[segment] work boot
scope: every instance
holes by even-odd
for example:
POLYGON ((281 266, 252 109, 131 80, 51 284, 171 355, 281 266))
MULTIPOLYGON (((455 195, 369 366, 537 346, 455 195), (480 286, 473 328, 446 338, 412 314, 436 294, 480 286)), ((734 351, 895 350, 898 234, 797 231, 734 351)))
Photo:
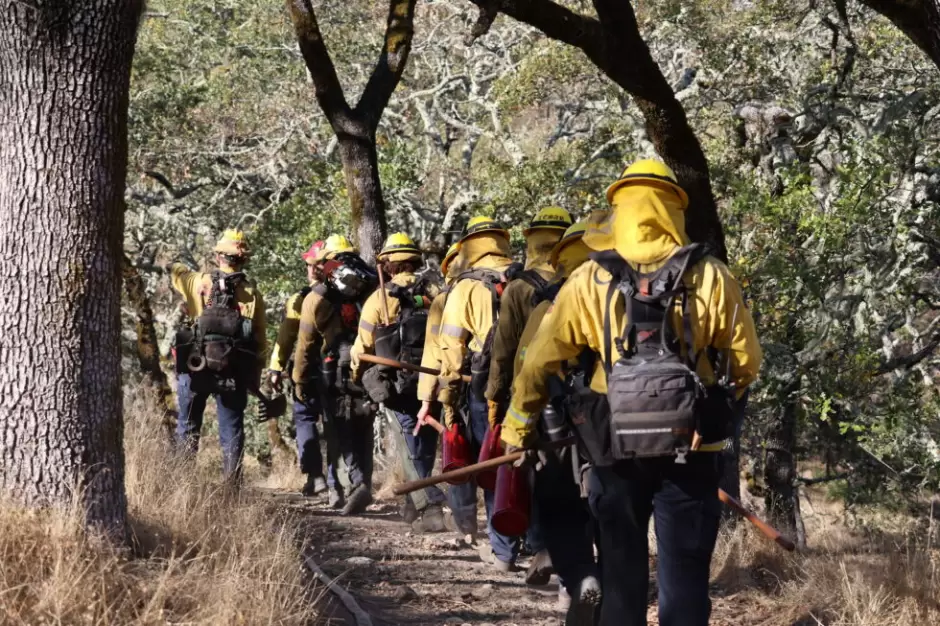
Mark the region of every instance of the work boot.
POLYGON ((342 515, 347 516, 361 513, 365 511, 368 505, 372 503, 373 499, 371 492, 365 484, 358 484, 352 491, 342 511, 342 515))
POLYGON ((581 581, 578 597, 571 600, 571 604, 567 611, 564 626, 594 626, 597 609, 600 605, 602 593, 600 584, 597 578, 593 576, 588 576, 581 581))
POLYGON ((329 508, 334 509, 340 509, 344 507, 345 501, 342 491, 335 489, 330 489, 328 496, 328 504, 329 508))
POLYGON ((497 557, 488 543, 482 543, 478 552, 480 557, 483 562, 494 567, 498 571, 502 573, 507 573, 513 571, 513 564, 509 562, 503 561, 497 557))
POLYGON ((551 558, 547 550, 543 549, 536 553, 528 569, 525 579, 526 584, 531 585, 539 586, 548 584, 554 570, 551 558))
POLYGON ((466 538, 469 537, 468 543, 474 543, 478 537, 478 531, 476 519, 460 519, 454 516, 452 512, 447 512, 444 517, 444 521, 445 527, 448 531, 455 532, 462 535, 466 538))
POLYGON ((410 497, 405 497, 404 502, 400 508, 400 514, 403 521, 407 524, 411 524, 417 520, 419 516, 419 514, 410 497))
POLYGON ((312 477, 308 475, 306 482, 302 490, 302 494, 306 497, 311 497, 322 493, 328 489, 327 484, 323 476, 312 477))
POLYGON ((446 528, 445 525, 443 512, 440 506, 432 504, 427 507, 421 514, 420 518, 412 523, 412 530, 418 534, 443 532, 446 528))

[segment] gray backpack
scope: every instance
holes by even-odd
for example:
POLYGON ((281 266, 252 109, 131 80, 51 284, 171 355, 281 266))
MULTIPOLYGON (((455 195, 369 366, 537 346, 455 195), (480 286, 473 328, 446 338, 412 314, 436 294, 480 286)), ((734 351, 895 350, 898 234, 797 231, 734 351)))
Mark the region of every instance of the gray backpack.
POLYGON ((615 460, 649 457, 677 456, 677 462, 683 462, 690 448, 706 397, 705 389, 696 373, 697 354, 682 354, 679 336, 671 320, 671 313, 677 305, 681 308, 683 341, 686 346, 693 346, 689 314, 689 295, 682 280, 684 273, 709 253, 705 245, 695 244, 680 249, 662 268, 650 274, 640 274, 613 251, 594 253, 591 257, 614 276, 607 295, 604 324, 604 355, 610 412, 610 455, 615 460), (628 321, 624 335, 612 341, 610 310, 614 297, 624 297, 628 321), (614 347, 620 355, 614 356, 614 347))

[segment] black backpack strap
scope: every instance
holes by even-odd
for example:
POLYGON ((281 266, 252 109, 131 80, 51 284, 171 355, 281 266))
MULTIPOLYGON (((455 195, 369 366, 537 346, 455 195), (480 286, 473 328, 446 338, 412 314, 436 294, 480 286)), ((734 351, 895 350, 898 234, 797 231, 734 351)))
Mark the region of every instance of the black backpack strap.
POLYGON ((541 290, 548 286, 548 281, 541 276, 536 270, 530 269, 519 273, 514 279, 519 279, 524 281, 533 287, 537 291, 541 290))

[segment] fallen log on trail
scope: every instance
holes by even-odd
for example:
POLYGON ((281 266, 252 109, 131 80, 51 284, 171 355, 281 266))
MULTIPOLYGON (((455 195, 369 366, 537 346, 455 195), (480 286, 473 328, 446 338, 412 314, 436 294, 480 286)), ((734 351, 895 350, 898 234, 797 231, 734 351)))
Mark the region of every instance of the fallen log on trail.
MULTIPOLYGON (((358 357, 363 361, 379 365, 383 365, 395 368, 408 370, 414 372, 428 374, 434 376, 439 376, 440 372, 437 370, 395 360, 370 354, 362 354, 358 357)), ((471 377, 467 375, 461 375, 461 380, 470 383, 471 377)))

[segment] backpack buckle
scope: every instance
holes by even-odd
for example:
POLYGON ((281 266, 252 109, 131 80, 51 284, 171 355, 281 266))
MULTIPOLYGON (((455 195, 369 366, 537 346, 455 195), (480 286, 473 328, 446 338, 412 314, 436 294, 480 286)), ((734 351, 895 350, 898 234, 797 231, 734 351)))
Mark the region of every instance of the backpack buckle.
POLYGON ((687 464, 687 459, 688 449, 684 448, 676 448, 676 456, 675 463, 678 464, 683 464, 683 465, 687 464))

